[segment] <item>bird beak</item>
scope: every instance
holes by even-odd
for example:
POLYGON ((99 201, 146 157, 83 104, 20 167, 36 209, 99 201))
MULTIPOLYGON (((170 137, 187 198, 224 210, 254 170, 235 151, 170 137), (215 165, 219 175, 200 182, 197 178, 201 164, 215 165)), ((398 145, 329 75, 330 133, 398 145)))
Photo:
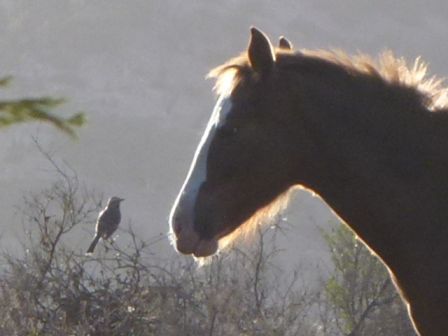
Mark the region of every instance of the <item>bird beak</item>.
POLYGON ((121 202, 125 200, 124 198, 120 198, 119 201, 121 202))

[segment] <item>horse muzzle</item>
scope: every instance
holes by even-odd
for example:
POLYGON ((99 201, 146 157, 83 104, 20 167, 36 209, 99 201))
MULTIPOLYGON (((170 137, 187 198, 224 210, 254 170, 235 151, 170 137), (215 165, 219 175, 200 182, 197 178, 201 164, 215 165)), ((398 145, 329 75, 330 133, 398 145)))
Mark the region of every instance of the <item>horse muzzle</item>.
POLYGON ((187 216, 188 214, 179 207, 175 207, 170 217, 170 225, 171 229, 174 234, 174 239, 176 250, 180 253, 188 255, 192 254, 196 257, 205 257, 210 256, 216 253, 218 249, 218 241, 215 239, 201 239, 198 233, 194 229, 194 224, 191 216, 187 216))

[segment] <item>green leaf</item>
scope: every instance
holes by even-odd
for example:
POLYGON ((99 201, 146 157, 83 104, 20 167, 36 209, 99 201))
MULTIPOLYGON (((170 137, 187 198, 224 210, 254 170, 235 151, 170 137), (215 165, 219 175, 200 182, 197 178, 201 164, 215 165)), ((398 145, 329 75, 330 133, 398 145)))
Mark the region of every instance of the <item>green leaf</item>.
POLYGON ((85 115, 82 113, 78 113, 67 119, 67 123, 74 126, 81 126, 85 124, 86 120, 85 115))
POLYGON ((12 76, 5 76, 7 77, 0 78, 0 88, 1 86, 5 86, 9 85, 12 80, 12 76))
MULTIPOLYGON (((79 112, 67 118, 60 117, 53 113, 54 109, 65 103, 65 99, 61 98, 45 97, 38 98, 26 98, 15 100, 0 101, 0 127, 5 127, 24 122, 43 122, 48 123, 67 134, 73 137, 76 137, 75 128, 80 127, 85 124, 86 119, 84 114, 79 112)), ((11 77, 5 77, 0 79, 0 86, 5 86, 11 81, 11 77)))

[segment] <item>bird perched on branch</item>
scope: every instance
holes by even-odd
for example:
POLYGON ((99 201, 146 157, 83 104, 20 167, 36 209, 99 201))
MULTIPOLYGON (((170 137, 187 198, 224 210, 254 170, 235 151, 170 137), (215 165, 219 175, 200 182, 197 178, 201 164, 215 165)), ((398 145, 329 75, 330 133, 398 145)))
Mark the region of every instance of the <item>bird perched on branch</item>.
POLYGON ((97 220, 95 230, 95 234, 94 238, 89 247, 86 254, 92 254, 100 238, 104 240, 108 239, 117 229, 121 219, 120 204, 124 199, 114 196, 109 199, 107 204, 105 208, 100 212, 97 220))

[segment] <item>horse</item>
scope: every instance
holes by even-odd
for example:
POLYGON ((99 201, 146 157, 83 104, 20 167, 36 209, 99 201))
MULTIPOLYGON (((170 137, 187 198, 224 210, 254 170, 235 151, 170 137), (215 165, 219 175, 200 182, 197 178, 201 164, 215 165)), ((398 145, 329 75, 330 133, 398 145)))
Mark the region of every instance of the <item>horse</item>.
POLYGON ((269 219, 286 206, 291 192, 297 187, 306 189, 320 197, 333 211, 386 266, 408 310, 415 329, 422 336, 442 336, 447 334, 448 324, 448 229, 448 127, 447 90, 440 79, 427 76, 427 64, 418 59, 412 64, 386 50, 376 59, 360 53, 352 56, 337 50, 294 50, 287 38, 281 38, 278 47, 274 47, 264 33, 252 26, 249 44, 246 51, 211 71, 210 76, 216 78, 217 101, 193 159, 189 172, 172 208, 169 220, 175 246, 178 252, 199 258, 211 256, 238 237, 244 237, 260 223, 269 219))

